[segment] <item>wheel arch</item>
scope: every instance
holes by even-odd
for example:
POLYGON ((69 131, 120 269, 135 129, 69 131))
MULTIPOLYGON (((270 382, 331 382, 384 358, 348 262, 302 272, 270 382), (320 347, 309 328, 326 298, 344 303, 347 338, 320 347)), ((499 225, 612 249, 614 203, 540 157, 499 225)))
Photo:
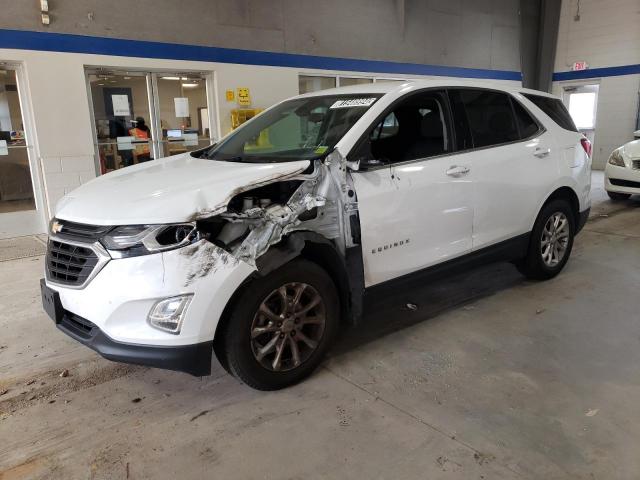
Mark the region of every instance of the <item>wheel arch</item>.
POLYGON ((555 190, 547 197, 538 210, 532 228, 541 212, 544 207, 553 200, 562 199, 568 201, 571 207, 574 218, 574 231, 579 230, 580 204, 578 196, 573 188, 566 186, 561 186, 555 190))
POLYGON ((229 299, 221 315, 214 334, 214 350, 220 362, 223 363, 223 356, 219 354, 223 335, 219 334, 226 328, 232 312, 242 294, 249 288, 254 279, 268 274, 297 258, 303 258, 316 264, 325 270, 333 280, 340 300, 341 322, 351 317, 351 301, 350 297, 351 287, 344 259, 333 242, 314 232, 301 231, 292 233, 284 238, 256 260, 257 269, 238 287, 229 299))

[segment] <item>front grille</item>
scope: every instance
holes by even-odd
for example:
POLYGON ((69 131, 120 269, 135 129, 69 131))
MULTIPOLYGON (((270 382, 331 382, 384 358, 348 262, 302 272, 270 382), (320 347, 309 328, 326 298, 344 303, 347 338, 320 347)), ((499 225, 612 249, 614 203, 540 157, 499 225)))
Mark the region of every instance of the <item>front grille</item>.
POLYGON ((114 227, 110 226, 106 226, 82 224, 59 219, 54 219, 53 223, 57 225, 59 229, 56 233, 57 236, 74 240, 86 241, 89 240, 97 240, 114 227))
POLYGON ((49 239, 46 261, 46 266, 49 280, 59 284, 73 286, 81 285, 87 280, 98 263, 99 259, 97 255, 91 248, 69 244, 57 240, 49 239))
POLYGON ((612 185, 624 187, 635 188, 640 188, 640 182, 632 181, 628 180, 614 179, 610 178, 609 180, 612 185))
POLYGON ((640 160, 633 160, 632 163, 632 168, 635 169, 639 169, 640 171, 640 160))

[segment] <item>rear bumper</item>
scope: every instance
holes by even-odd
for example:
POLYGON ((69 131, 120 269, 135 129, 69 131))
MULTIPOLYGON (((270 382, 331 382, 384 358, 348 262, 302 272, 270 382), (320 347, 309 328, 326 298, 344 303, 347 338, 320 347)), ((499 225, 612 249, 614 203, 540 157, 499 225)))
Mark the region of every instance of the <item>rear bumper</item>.
POLYGON ((171 346, 161 346, 143 345, 120 342, 114 340, 104 333, 101 329, 91 322, 70 312, 65 311, 63 317, 56 325, 58 329, 79 342, 90 348, 109 360, 170 370, 185 372, 195 376, 210 375, 212 358, 213 342, 205 342, 187 345, 171 346))
POLYGON ((587 222, 589 217, 590 212, 591 208, 587 208, 587 209, 579 213, 578 223, 577 225, 576 234, 580 232, 583 228, 587 222))

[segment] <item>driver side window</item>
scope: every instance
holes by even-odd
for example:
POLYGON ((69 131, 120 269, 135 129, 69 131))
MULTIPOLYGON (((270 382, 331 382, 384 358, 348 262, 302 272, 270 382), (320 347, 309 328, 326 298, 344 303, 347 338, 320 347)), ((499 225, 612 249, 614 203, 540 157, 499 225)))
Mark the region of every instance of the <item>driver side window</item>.
POLYGON ((448 120, 443 95, 438 92, 430 92, 411 96, 400 103, 380 122, 372 129, 367 139, 362 146, 358 156, 363 160, 371 165, 386 163, 394 163, 427 158, 444 154, 452 150, 451 140, 449 135, 448 120))

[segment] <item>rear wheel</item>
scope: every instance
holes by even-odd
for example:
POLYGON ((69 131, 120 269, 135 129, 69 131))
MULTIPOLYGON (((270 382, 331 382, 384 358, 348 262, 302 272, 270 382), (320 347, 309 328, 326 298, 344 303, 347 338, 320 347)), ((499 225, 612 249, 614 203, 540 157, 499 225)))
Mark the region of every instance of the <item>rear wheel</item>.
POLYGON ((629 199, 631 196, 631 194, 623 193, 611 192, 607 191, 607 193, 611 200, 616 201, 623 201, 629 199))
POLYGON ((517 264, 518 270, 530 279, 543 280, 553 278, 562 270, 569 258, 572 249, 575 232, 575 221, 573 212, 569 203, 565 200, 557 199, 550 202, 544 206, 537 219, 532 232, 526 257, 517 264))
POLYGON ((276 390, 298 382, 309 375, 320 363, 333 338, 339 322, 339 300, 334 284, 326 272, 316 264, 300 259, 289 263, 265 277, 254 280, 239 297, 222 333, 223 337, 216 353, 223 358, 222 363, 228 371, 248 385, 259 390, 276 390))

